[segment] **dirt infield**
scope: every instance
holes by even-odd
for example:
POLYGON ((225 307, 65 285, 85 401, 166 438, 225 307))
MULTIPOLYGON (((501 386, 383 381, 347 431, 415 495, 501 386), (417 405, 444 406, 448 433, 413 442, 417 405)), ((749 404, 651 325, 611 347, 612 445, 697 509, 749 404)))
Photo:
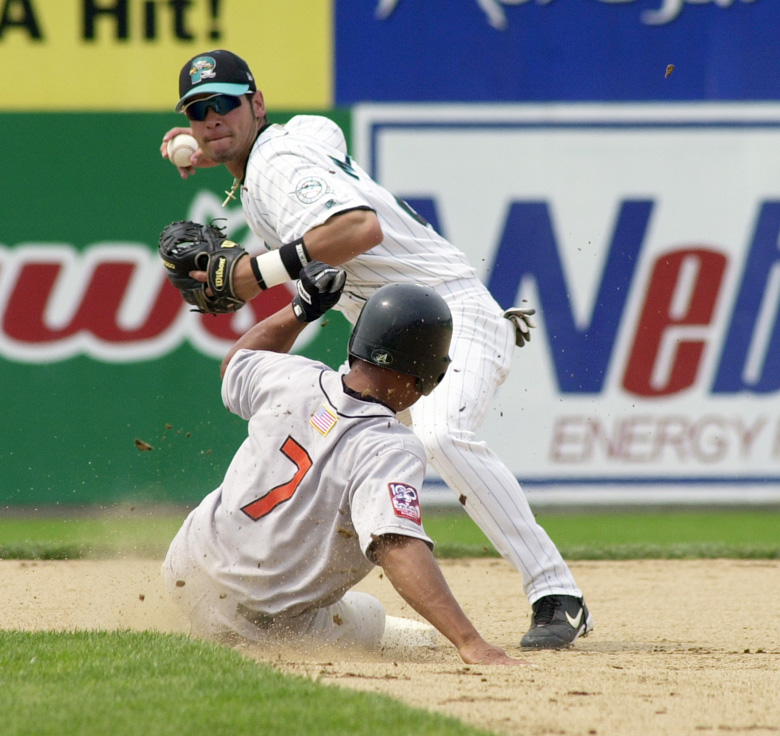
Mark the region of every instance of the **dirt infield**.
MULTIPOLYGON (((387 651, 372 657, 327 652, 267 653, 246 650, 247 655, 273 662, 279 669, 345 687, 385 693, 417 706, 449 714, 498 733, 618 736, 744 733, 780 735, 780 561, 657 561, 576 563, 571 566, 586 595, 597 626, 592 634, 562 652, 521 652, 517 644, 530 615, 515 572, 501 560, 443 562, 442 566, 453 590, 484 636, 531 663, 527 668, 466 667, 443 639, 438 647, 415 652, 387 651)), ((59 629, 151 629, 183 633, 187 628, 162 591, 158 562, 139 560, 57 562, 0 561, 4 592, 0 615, 0 627, 28 630, 59 629)), ((359 587, 380 597, 391 615, 414 616, 377 571, 359 587)))

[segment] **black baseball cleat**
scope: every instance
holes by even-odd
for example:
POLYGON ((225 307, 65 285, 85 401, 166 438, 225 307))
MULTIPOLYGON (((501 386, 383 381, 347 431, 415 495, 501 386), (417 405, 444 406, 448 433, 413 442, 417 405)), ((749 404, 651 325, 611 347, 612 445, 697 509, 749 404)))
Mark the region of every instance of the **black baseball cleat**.
POLYGON ((540 598, 532 605, 532 622, 531 627, 521 640, 521 646, 526 648, 549 649, 556 649, 570 646, 579 636, 586 636, 593 627, 592 618, 583 599, 564 595, 551 595, 540 598))

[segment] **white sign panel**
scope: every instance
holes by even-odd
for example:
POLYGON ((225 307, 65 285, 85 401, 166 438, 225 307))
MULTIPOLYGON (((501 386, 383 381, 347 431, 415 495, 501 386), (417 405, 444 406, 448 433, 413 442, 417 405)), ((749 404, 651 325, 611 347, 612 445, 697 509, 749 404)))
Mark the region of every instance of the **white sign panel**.
POLYGON ((481 434, 529 489, 614 489, 620 493, 703 493, 703 499, 780 499, 780 249, 780 105, 611 105, 523 106, 360 106, 355 110, 355 156, 385 187, 410 202, 465 253, 503 307, 526 301, 538 309, 538 328, 530 345, 516 352, 514 367, 481 434))

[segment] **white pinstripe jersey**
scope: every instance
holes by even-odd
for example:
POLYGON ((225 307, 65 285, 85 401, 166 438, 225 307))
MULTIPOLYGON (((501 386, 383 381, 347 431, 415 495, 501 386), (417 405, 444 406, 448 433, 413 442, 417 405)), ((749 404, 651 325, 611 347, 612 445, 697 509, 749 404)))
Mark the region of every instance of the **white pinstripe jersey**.
POLYGON ((413 282, 434 287, 453 280, 475 278, 475 272, 461 252, 423 221, 405 204, 379 185, 347 155, 344 134, 333 121, 324 116, 295 116, 285 125, 272 125, 260 135, 249 157, 241 197, 245 217, 252 231, 272 249, 295 240, 337 213, 357 208, 369 208, 377 213, 384 236, 382 243, 341 266, 347 271, 345 294, 337 308, 347 312, 353 322, 356 314, 349 304, 350 296, 357 310, 375 290, 386 283, 413 282))
POLYGON ((425 456, 420 442, 386 406, 357 398, 344 391, 339 373, 304 357, 261 351, 239 350, 231 360, 223 380, 222 395, 226 408, 248 420, 248 436, 235 455, 221 484, 190 515, 184 525, 191 548, 199 550, 199 562, 220 588, 249 608, 270 615, 292 616, 309 608, 330 605, 369 573, 373 565, 364 555, 375 536, 391 533, 419 538, 432 545, 422 526, 416 489, 421 487, 425 470, 425 456))

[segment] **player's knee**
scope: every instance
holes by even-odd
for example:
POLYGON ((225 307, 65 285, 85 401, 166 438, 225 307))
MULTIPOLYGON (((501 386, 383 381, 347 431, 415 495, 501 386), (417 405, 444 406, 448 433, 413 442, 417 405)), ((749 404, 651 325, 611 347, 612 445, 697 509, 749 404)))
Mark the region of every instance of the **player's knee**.
POLYGON ((372 647, 377 645, 381 639, 385 624, 385 609, 381 602, 370 594, 349 590, 340 601, 318 611, 311 623, 307 635, 316 639, 323 643, 363 647, 372 647))
POLYGON ((474 432, 454 428, 444 425, 437 425, 420 434, 425 449, 429 459, 435 459, 443 454, 449 456, 453 454, 468 451, 476 446, 485 444, 477 441, 474 432))

